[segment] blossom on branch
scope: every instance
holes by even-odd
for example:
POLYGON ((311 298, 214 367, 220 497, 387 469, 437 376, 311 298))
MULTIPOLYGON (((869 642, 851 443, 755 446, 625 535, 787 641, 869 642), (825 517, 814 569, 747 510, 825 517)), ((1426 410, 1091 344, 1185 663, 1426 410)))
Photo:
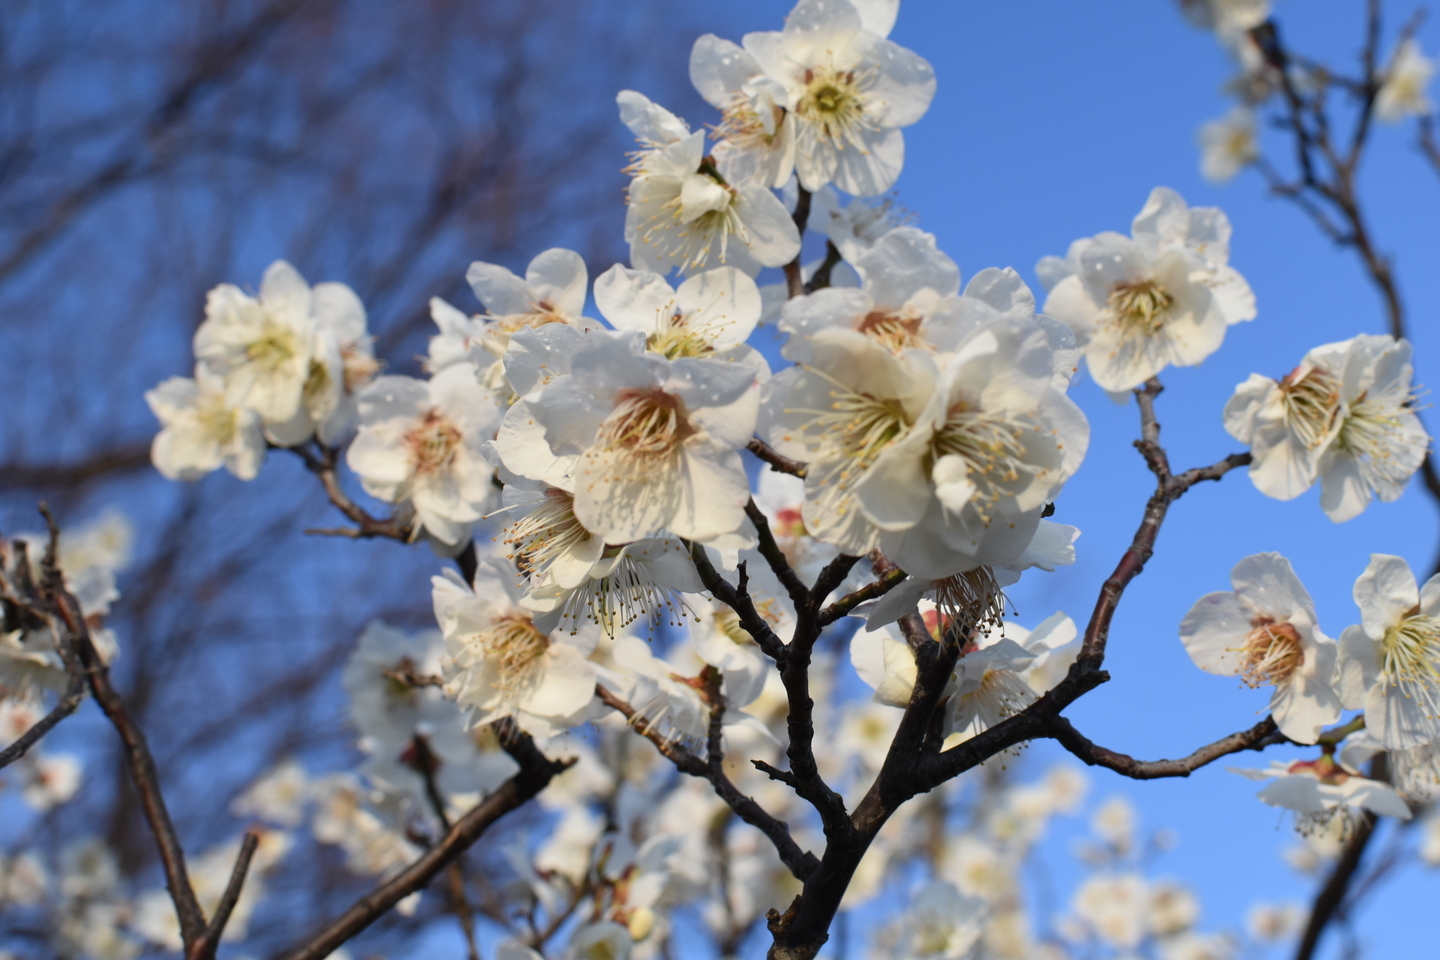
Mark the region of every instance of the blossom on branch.
POLYGON ((1219 208, 1188 208, 1182 198, 1169 188, 1156 187, 1133 222, 1131 238, 1110 232, 1073 242, 1065 258, 1045 257, 1035 269, 1049 290, 1043 311, 1070 326, 1097 384, 1108 391, 1121 392, 1135 388, 1170 365, 1194 367, 1219 348, 1228 325, 1255 318, 1254 296, 1244 278, 1227 264, 1231 224, 1219 208))
POLYGON ((359 398, 360 429, 345 458, 359 477, 367 493, 387 502, 414 506, 416 534, 423 530, 440 542, 458 550, 468 539, 472 525, 481 519, 498 497, 491 480, 494 470, 482 454, 481 446, 491 438, 501 416, 493 398, 477 381, 475 368, 467 363, 449 366, 427 381, 397 376, 382 377, 369 386, 359 398))
POLYGON ((1180 635, 1192 660, 1204 671, 1223 676, 1239 676, 1248 687, 1273 686, 1269 709, 1282 733, 1299 743, 1316 743, 1322 727, 1337 720, 1341 712, 1341 702, 1334 688, 1338 647, 1318 629, 1313 601, 1291 568, 1289 561, 1277 553, 1265 553, 1242 559, 1230 572, 1234 592, 1214 592, 1199 599, 1180 625, 1180 635))
POLYGON ((1320 479, 1322 508, 1333 521, 1342 522, 1361 514, 1374 496, 1387 503, 1398 499, 1409 479, 1424 461, 1430 440, 1416 415, 1410 343, 1385 335, 1362 335, 1346 341, 1323 345, 1307 352, 1300 365, 1279 381, 1255 373, 1237 387, 1224 412, 1226 431, 1251 447, 1250 477, 1262 494, 1283 500, 1293 499, 1320 479))
POLYGON ((1340 637, 1340 695, 1346 709, 1364 709, 1367 730, 1388 749, 1416 748, 1440 739, 1440 575, 1430 578, 1421 589, 1405 559, 1376 553, 1354 585, 1354 599, 1361 612, 1361 624, 1347 627, 1340 637))

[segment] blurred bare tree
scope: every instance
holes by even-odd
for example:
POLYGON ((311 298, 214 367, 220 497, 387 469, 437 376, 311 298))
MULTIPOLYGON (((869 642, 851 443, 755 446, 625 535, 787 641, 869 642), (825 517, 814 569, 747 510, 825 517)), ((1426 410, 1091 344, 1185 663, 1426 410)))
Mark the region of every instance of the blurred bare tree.
MULTIPOLYGON (((431 324, 426 301, 435 294, 474 310, 462 274, 475 258, 518 267, 551 245, 578 248, 596 271, 621 258, 622 166, 629 135, 616 120, 612 92, 624 87, 682 89, 687 44, 663 38, 694 36, 698 16, 659 0, 196 0, 185 4, 155 0, 11 0, 0 7, 0 359, 0 526, 8 533, 39 527, 35 501, 46 497, 64 523, 116 502, 137 522, 137 561, 120 585, 127 599, 112 622, 122 643, 116 678, 149 735, 184 845, 195 852, 238 830, 226 804, 243 784, 283 753, 323 758, 318 767, 347 766, 353 746, 336 677, 363 623, 376 616, 410 628, 430 622, 428 577, 439 565, 427 549, 304 539, 298 531, 335 520, 301 465, 274 455, 266 483, 246 485, 220 473, 195 486, 166 483, 149 466, 149 444, 156 427, 142 392, 170 375, 189 375, 190 336, 202 317, 205 290, 224 280, 254 286, 268 261, 284 256, 313 281, 342 280, 363 296, 379 354, 391 370, 414 374, 431 324)), ((64 742, 87 757, 81 796, 41 822, 46 844, 99 832, 122 856, 125 875, 158 886, 155 854, 118 755, 89 706, 67 728, 64 742)), ((250 943, 260 951, 285 946, 372 882, 347 875, 333 849, 289 859, 250 943)), ((376 943, 423 927, 424 909, 417 918, 387 917, 376 943)), ((0 916, 0 938, 26 937, 0 916)))

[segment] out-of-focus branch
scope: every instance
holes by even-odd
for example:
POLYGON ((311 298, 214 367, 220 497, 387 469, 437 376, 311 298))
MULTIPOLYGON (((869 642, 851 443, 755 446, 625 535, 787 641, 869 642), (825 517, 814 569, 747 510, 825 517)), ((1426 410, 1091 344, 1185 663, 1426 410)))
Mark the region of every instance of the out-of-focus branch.
POLYGON ((240 897, 253 856, 259 844, 259 836, 253 832, 247 832, 244 837, 226 888, 206 929, 203 937, 186 951, 187 960, 213 960, 217 948, 230 917, 240 897))
MULTIPOLYGON (((1342 156, 1332 142, 1326 80, 1320 80, 1313 91, 1301 93, 1287 68, 1295 59, 1283 44, 1277 24, 1271 20, 1252 31, 1253 38, 1280 78, 1284 107, 1284 127, 1294 136, 1298 178, 1289 183, 1267 164, 1257 165, 1274 194, 1295 202, 1336 244, 1354 249, 1368 277, 1381 295, 1390 334, 1397 339, 1408 337, 1406 312, 1390 261, 1376 246, 1361 205, 1356 176, 1370 134, 1374 103, 1383 79, 1377 66, 1381 13, 1381 0, 1367 0, 1366 42, 1361 55, 1364 78, 1351 89, 1361 100, 1348 148, 1342 156)), ((1431 451, 1421 464, 1421 478, 1430 497, 1440 508, 1440 474, 1431 451)), ((1421 121, 1421 147, 1433 161, 1440 159, 1425 148, 1430 126, 1421 121)), ((1401 40, 1413 34, 1421 20, 1413 17, 1401 32, 1401 40)), ((1432 569, 1440 572, 1440 556, 1432 569)))
POLYGON ((200 93, 245 64, 253 52, 309 0, 275 0, 242 27, 203 45, 195 56, 189 70, 165 92, 148 115, 142 129, 136 130, 125 149, 86 179, 70 188, 49 207, 0 259, 0 281, 6 280, 43 250, 91 206, 118 187, 158 172, 166 166, 154 146, 185 116, 200 93))
POLYGON ((346 912, 304 944, 284 955, 287 960, 321 960, 368 927, 408 895, 425 887, 432 879, 469 849, 497 820, 526 803, 547 786, 552 779, 571 764, 566 761, 554 761, 544 756, 529 736, 508 724, 500 737, 503 748, 521 765, 519 771, 457 822, 442 839, 408 867, 351 906, 346 912))
MULTIPOLYGON (((440 762, 431 749, 425 736, 416 733, 411 742, 412 758, 410 764, 422 777, 427 800, 445 832, 449 832, 452 827, 436 778, 440 762)), ((450 886, 450 898, 466 942, 468 960, 481 960, 475 936, 474 918, 466 892, 461 861, 458 857, 445 869, 450 886)))
POLYGON ((1050 736, 1087 765, 1103 766, 1129 778, 1140 780, 1188 776, 1195 771, 1223 757, 1246 750, 1262 750, 1271 745, 1288 742, 1288 738, 1279 733, 1273 718, 1268 717, 1248 730, 1236 733, 1200 748, 1185 758, 1174 760, 1142 761, 1095 744, 1076 730, 1066 718, 1057 716, 1051 722, 1050 736))
POLYGON ((1440 176, 1440 144, 1437 140, 1435 129, 1435 116, 1427 115, 1420 119, 1418 127, 1418 145, 1421 152, 1435 170, 1440 176))
POLYGON ((801 848, 791 835, 788 824, 766 811, 752 798, 742 793, 724 771, 721 738, 724 709, 723 698, 718 698, 718 682, 711 684, 716 694, 706 694, 711 698, 707 742, 707 757, 702 759, 640 717, 633 706, 602 686, 597 685, 596 694, 605 704, 624 716, 634 730, 653 744, 680 772, 709 781, 720 798, 743 820, 765 834, 775 847, 782 861, 796 878, 804 881, 820 863, 814 854, 801 848))
POLYGON ((75 598, 65 589, 63 575, 54 562, 59 532, 53 518, 42 503, 41 509, 50 531, 50 546, 44 562, 45 593, 56 614, 64 624, 70 645, 86 677, 96 701, 113 725, 123 744, 126 765, 158 848, 171 898, 176 910, 183 943, 192 945, 202 941, 206 933, 206 922, 189 879, 184 854, 164 799, 155 765, 144 733, 129 712, 123 699, 111 684, 108 669, 100 657, 91 639, 88 626, 75 598))
POLYGON ((779 472, 802 478, 806 475, 807 465, 800 461, 783 456, 763 441, 757 438, 752 438, 747 445, 747 449, 758 458, 765 462, 773 469, 779 472))
POLYGON ((51 491, 63 488, 77 488, 96 480, 148 468, 151 462, 150 444, 128 447, 117 447, 98 451, 72 463, 9 463, 0 465, 0 491, 27 490, 51 491))

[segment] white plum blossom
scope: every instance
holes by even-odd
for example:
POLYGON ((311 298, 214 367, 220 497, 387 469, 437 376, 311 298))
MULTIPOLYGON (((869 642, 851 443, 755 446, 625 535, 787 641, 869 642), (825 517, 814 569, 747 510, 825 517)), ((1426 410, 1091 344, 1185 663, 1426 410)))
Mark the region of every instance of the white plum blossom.
POLYGON ((1366 729, 1346 737, 1340 752, 1341 763, 1348 768, 1357 769, 1383 751, 1386 757, 1388 780, 1405 799, 1420 803, 1432 801, 1440 791, 1440 739, 1412 748, 1388 749, 1366 729))
POLYGON ((786 121, 794 124, 795 166, 801 186, 812 192, 832 182, 840 189, 855 196, 874 196, 891 189, 904 164, 904 140, 900 129, 918 121, 927 111, 936 89, 933 68, 924 58, 884 38, 893 20, 888 6, 839 0, 801 0, 788 15, 783 31, 746 34, 743 48, 770 80, 777 81, 785 90, 786 121), (884 14, 870 8, 885 7, 884 14))
POLYGON ((1424 56, 1416 39, 1409 36, 1396 48, 1375 98, 1374 109, 1377 116, 1386 122, 1395 123, 1407 116, 1425 116, 1434 112, 1434 103, 1428 98, 1426 89, 1437 70, 1434 61, 1424 56))
POLYGON ((732 267, 723 267, 692 275, 674 289, 661 275, 645 270, 633 270, 617 264, 595 280, 595 299, 600 312, 617 330, 636 331, 645 334, 647 350, 669 359, 689 357, 731 358, 754 349, 743 346, 759 319, 762 306, 759 289, 751 277, 732 267))
POLYGON ((260 415, 253 409, 232 404, 228 398, 223 380, 202 367, 197 369, 195 378, 172 377, 145 394, 146 402, 163 427, 152 442, 151 457, 156 469, 167 479, 185 481, 196 480, 222 467, 241 480, 253 480, 265 458, 266 446, 260 415))
POLYGON ((533 580, 521 604, 535 614, 535 623, 543 630, 578 631, 584 621, 595 622, 607 637, 613 637, 622 629, 643 618, 657 624, 668 613, 670 623, 678 625, 693 613, 683 595, 702 591, 703 585, 687 550, 675 538, 644 538, 616 546, 605 546, 600 556, 578 578, 552 576, 540 581, 533 580))
POLYGON ((408 634, 375 620, 366 627, 342 674, 342 683, 349 698, 352 723, 361 735, 360 748, 368 757, 362 769, 372 784, 389 792, 408 793, 414 807, 426 810, 429 806, 423 774, 425 759, 415 742, 418 736, 435 763, 434 783, 444 798, 466 797, 491 791, 518 769, 516 762, 499 749, 483 749, 460 707, 433 685, 418 685, 414 682, 442 675, 446 644, 438 629, 408 634))
POLYGON ((856 198, 843 205, 833 187, 827 186, 813 192, 809 225, 825 234, 846 262, 853 264, 885 235, 913 219, 913 215, 902 208, 890 197, 880 199, 856 198))
POLYGON ((266 433, 279 446, 296 446, 315 436, 324 446, 333 446, 349 438, 355 427, 357 415, 357 395, 379 372, 381 364, 375 359, 363 303, 350 287, 340 283, 329 282, 316 285, 310 290, 314 343, 308 376, 304 386, 301 403, 293 417, 284 423, 266 422, 266 433))
POLYGON ((553 323, 563 323, 585 331, 599 326, 583 315, 589 276, 583 258, 576 252, 561 248, 551 248, 537 255, 530 261, 523 279, 504 266, 479 261, 473 262, 467 270, 466 279, 485 310, 486 333, 497 342, 488 348, 502 356, 510 334, 523 327, 539 327, 553 323))
POLYGON ((258 297, 251 297, 232 284, 221 284, 207 293, 206 318, 196 332, 193 343, 196 362, 223 379, 229 404, 253 409, 268 424, 285 424, 296 416, 302 404, 315 352, 315 328, 311 288, 294 268, 285 261, 275 261, 264 273, 258 297))
POLYGON ((1077 891, 1072 902, 1072 910, 1093 935, 1122 950, 1136 948, 1145 937, 1150 905, 1149 887, 1143 877, 1129 872, 1120 874, 1098 873, 1087 878, 1077 891))
POLYGON ((705 131, 696 131, 660 145, 648 137, 671 134, 675 124, 684 125, 631 90, 620 95, 622 117, 649 148, 640 152, 630 170, 633 176, 629 189, 625 233, 633 266, 664 274, 675 268, 687 273, 719 265, 734 266, 752 277, 763 267, 787 264, 800 252, 800 236, 790 215, 778 198, 762 183, 732 184, 722 175, 715 162, 704 153, 705 131), (657 111, 674 121, 655 126, 657 111))
POLYGON ((1111 231, 1073 242, 1065 258, 1044 257, 1035 269, 1049 290, 1043 312, 1069 325, 1084 352, 1088 367, 1097 384, 1111 393, 1134 389, 1170 365, 1194 367, 1219 348, 1228 325, 1255 317, 1254 297, 1247 282, 1227 263, 1231 226, 1219 208, 1188 208, 1183 199, 1170 189, 1157 186, 1133 222, 1131 238, 1111 231))
POLYGON ((879 342, 851 329, 823 329, 810 338, 811 359, 803 366, 788 367, 765 384, 758 430, 782 454, 808 463, 803 520, 807 533, 851 555, 864 555, 879 545, 880 531, 862 510, 857 488, 882 454, 906 434, 927 407, 938 372, 930 355, 914 348, 897 355, 879 342))
POLYGON ((645 351, 645 335, 633 331, 599 332, 586 336, 573 355, 570 374, 554 379, 526 402, 554 455, 579 455, 574 470, 574 513, 584 527, 615 545, 670 532, 688 539, 707 540, 734 532, 742 525, 750 488, 739 452, 753 432, 758 401, 757 383, 769 372, 756 352, 732 361, 684 357, 672 361, 645 351))
MULTIPOLYGON (((1015 628, 1013 639, 995 632, 988 635, 978 632, 958 640, 964 647, 946 689, 942 732, 955 743, 969 739, 1029 706, 1041 694, 1030 685, 1027 671, 1038 661, 1051 655, 1055 649, 1071 642, 1076 634, 1073 620, 1058 612, 1031 631, 1015 628)), ((894 623, 881 628, 858 630, 851 640, 851 661, 861 679, 874 689, 874 702, 904 708, 909 702, 917 674, 915 655, 894 623)), ((918 608, 931 639, 943 643, 949 624, 955 622, 933 604, 923 601, 918 608)))
POLYGON ((1297 831, 1307 834, 1327 829, 1338 820, 1343 835, 1347 834, 1354 817, 1361 810, 1405 820, 1412 818, 1410 808, 1388 784, 1363 777, 1345 769, 1328 753, 1314 761, 1274 761, 1265 769, 1228 768, 1232 772, 1253 780, 1273 780, 1257 795, 1265 804, 1294 810, 1297 831))
POLYGON ((791 336, 782 351, 787 358, 801 363, 810 360, 809 339, 823 329, 846 328, 858 331, 897 352, 913 347, 936 351, 953 349, 958 336, 957 325, 964 313, 957 303, 961 272, 951 259, 937 248, 934 236, 912 227, 898 227, 881 237, 853 262, 863 281, 860 288, 831 287, 789 300, 782 308, 779 328, 791 336))
POLYGON ((1366 730, 1388 749, 1416 748, 1440 739, 1440 574, 1420 587, 1404 558, 1375 553, 1366 569, 1354 584, 1354 599, 1361 612, 1361 624, 1347 627, 1340 637, 1340 696, 1346 709, 1365 709, 1366 730))
MULTIPOLYGON (((653 655, 649 644, 639 637, 628 635, 617 638, 612 653, 615 663, 626 671, 622 689, 614 691, 630 702, 637 712, 631 724, 643 732, 656 731, 667 740, 689 746, 703 743, 708 734, 711 705, 696 683, 679 675, 674 665, 653 655)), ((741 710, 760 693, 760 685, 744 686, 745 678, 737 674, 735 683, 727 683, 726 689, 737 695, 734 701, 727 697, 721 723, 729 750, 736 746, 730 739, 740 730, 774 741, 761 720, 741 710)))
POLYGON ((1270 16, 1270 0, 1181 0, 1182 11, 1191 22, 1199 27, 1223 33, 1249 30, 1263 23, 1270 16))
POLYGON ((288 829, 294 829, 302 823, 310 791, 310 780, 303 767, 294 758, 285 758, 268 770, 231 803, 230 810, 238 817, 258 819, 288 829))
POLYGON ((561 631, 544 632, 536 626, 532 612, 521 606, 517 570, 501 558, 487 558, 478 564, 473 588, 450 570, 432 579, 435 613, 446 643, 445 694, 472 712, 471 724, 478 726, 503 717, 514 717, 523 729, 543 736, 569 728, 594 697, 596 669, 586 658, 598 636, 593 629, 572 634, 561 631))
POLYGON ((902 438, 882 452, 856 488, 859 503, 869 521, 883 532, 879 541, 886 555, 903 569, 921 578, 938 579, 981 566, 1015 566, 1034 540, 1044 511, 1081 463, 1089 443, 1089 422, 1063 390, 1068 384, 1067 351, 1073 342, 1059 324, 1046 325, 1013 314, 984 324, 959 343, 948 358, 925 408, 902 438))
POLYGON ((692 84, 706 101, 722 111, 722 122, 713 130, 716 143, 712 152, 720 174, 729 182, 737 185, 756 184, 769 188, 782 188, 793 174, 795 159, 795 124, 788 111, 788 94, 783 84, 766 75, 750 53, 732 42, 707 33, 694 42, 688 67, 692 84))
POLYGON ((359 398, 360 428, 345 457, 369 494, 387 502, 413 505, 417 534, 422 530, 447 546, 463 545, 474 523, 484 516, 498 497, 491 481, 494 471, 480 450, 499 424, 500 412, 492 395, 478 383, 473 365, 457 364, 446 368, 427 381, 397 376, 382 377, 370 385, 359 398))
POLYGON ((1202 124, 1197 136, 1201 149, 1201 174, 1208 182, 1225 183, 1232 179, 1244 168, 1258 159, 1260 155, 1257 133, 1257 123, 1253 110, 1242 104, 1232 109, 1225 117, 1202 124))
POLYGON ((1322 508, 1334 522, 1342 522, 1361 514, 1375 496, 1385 503, 1396 500, 1425 458, 1430 439, 1415 413, 1416 395, 1412 382, 1411 344, 1385 335, 1362 335, 1346 341, 1323 345, 1308 352, 1295 369, 1278 381, 1255 373, 1238 386, 1224 410, 1226 431, 1251 447, 1250 477, 1259 491, 1280 500, 1293 499, 1320 479, 1322 508))
POLYGON ((1222 676, 1239 676, 1249 687, 1272 686, 1270 710, 1281 732, 1298 743, 1315 743, 1323 726, 1338 720, 1342 707, 1335 689, 1337 646, 1318 629, 1313 601, 1286 558, 1274 552, 1243 558, 1230 572, 1234 592, 1208 593, 1195 604, 1180 625, 1180 635, 1192 660, 1204 671, 1222 676))

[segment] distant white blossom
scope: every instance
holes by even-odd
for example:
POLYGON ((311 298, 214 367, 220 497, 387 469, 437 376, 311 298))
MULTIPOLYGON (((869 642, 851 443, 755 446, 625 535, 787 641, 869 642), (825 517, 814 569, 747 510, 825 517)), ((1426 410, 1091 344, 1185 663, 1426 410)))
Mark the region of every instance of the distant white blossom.
POLYGON ((1197 134, 1201 149, 1201 173, 1204 178, 1213 183, 1223 183, 1232 179, 1244 168, 1259 158, 1260 154, 1257 136, 1257 125, 1253 110, 1242 105, 1234 108, 1226 116, 1203 124, 1197 134))
POLYGON ((233 404, 228 398, 223 380, 198 367, 195 379, 172 377, 145 394, 146 402, 163 427, 152 443, 151 458, 157 470, 170 480, 196 480, 223 466, 240 480, 253 480, 265 458, 266 446, 260 415, 254 410, 233 404))
POLYGON ((1423 116, 1434 112, 1434 104, 1427 96, 1427 87, 1437 70, 1434 61, 1424 56, 1416 39, 1411 37, 1404 40, 1397 48, 1385 73, 1374 103, 1374 109, 1378 118, 1391 123, 1397 122, 1407 116, 1423 116))

